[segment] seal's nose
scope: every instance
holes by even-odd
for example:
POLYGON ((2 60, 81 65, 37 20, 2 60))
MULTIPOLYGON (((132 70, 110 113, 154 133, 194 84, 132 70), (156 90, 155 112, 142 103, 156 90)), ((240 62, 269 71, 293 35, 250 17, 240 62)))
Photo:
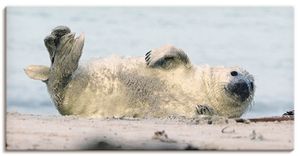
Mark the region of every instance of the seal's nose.
POLYGON ((248 85, 245 81, 241 80, 238 81, 233 83, 231 83, 228 87, 228 89, 233 93, 239 96, 241 100, 241 101, 245 101, 250 95, 250 93, 248 85))

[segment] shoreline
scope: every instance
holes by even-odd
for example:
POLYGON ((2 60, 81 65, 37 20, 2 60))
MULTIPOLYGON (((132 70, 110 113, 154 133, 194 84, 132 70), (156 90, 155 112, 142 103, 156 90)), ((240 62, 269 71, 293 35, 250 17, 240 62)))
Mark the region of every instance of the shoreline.
POLYGON ((160 119, 154 118, 141 119, 137 118, 109 118, 105 119, 95 118, 86 118, 74 116, 47 116, 26 114, 14 113, 6 113, 6 138, 5 136, 6 145, 5 149, 9 151, 30 150, 93 150, 97 149, 108 150, 248 150, 278 150, 291 151, 294 147, 294 120, 285 121, 238 122, 232 119, 218 118, 199 118, 195 119, 177 118, 164 118, 160 119))

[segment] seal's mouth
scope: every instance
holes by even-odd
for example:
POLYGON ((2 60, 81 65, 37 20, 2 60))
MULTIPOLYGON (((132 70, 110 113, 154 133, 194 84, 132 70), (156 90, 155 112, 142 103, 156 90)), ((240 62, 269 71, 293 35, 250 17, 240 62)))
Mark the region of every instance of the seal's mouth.
POLYGON ((242 102, 246 101, 250 96, 252 91, 253 91, 254 87, 254 86, 253 82, 249 82, 249 83, 245 81, 240 79, 240 80, 233 82, 229 83, 225 88, 225 90, 236 97, 242 102))

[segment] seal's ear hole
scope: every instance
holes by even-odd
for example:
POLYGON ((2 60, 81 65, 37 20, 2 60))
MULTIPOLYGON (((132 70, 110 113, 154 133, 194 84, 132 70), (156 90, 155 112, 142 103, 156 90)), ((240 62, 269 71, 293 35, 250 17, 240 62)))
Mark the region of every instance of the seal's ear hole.
POLYGON ((238 74, 238 72, 236 71, 231 71, 230 75, 231 73, 231 76, 237 76, 238 74))

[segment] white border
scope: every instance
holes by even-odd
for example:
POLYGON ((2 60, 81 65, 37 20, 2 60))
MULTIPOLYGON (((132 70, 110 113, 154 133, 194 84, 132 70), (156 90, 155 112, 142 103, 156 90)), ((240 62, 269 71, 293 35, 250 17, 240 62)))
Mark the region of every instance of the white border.
MULTIPOLYGON (((299 30, 296 28, 300 28, 299 22, 300 18, 299 11, 300 7, 296 0, 208 0, 204 1, 196 0, 111 0, 107 1, 97 0, 51 0, 47 1, 43 0, 0 0, 0 4, 2 12, 1 21, 1 31, 0 45, 2 52, 0 56, 1 64, 0 72, 2 73, 0 79, 2 83, 0 86, 2 86, 0 91, 1 97, 1 112, 4 112, 4 105, 3 101, 4 89, 2 84, 4 83, 3 76, 4 73, 3 68, 4 63, 3 62, 4 57, 3 53, 4 47, 4 24, 4 10, 6 6, 76 6, 80 7, 85 6, 293 6, 295 14, 295 26, 294 24, 295 32, 294 30, 295 38, 294 43, 295 47, 294 52, 294 60, 295 64, 294 68, 295 78, 294 76, 295 93, 294 91, 295 98, 294 105, 297 113, 298 107, 300 94, 299 93, 299 79, 300 81, 299 72, 299 43, 299 30)), ((241 154, 245 154, 272 155, 281 155, 286 154, 299 155, 299 148, 300 144, 298 139, 299 123, 296 115, 295 125, 294 148, 295 148, 293 152, 264 152, 248 153, 244 152, 241 154)), ((147 152, 147 154, 160 154, 164 155, 185 154, 209 154, 206 152, 169 152, 157 153, 159 152, 151 153, 147 152)), ((236 152, 235 153, 229 152, 212 152, 208 153, 215 155, 220 154, 225 155, 240 154, 242 153, 236 152)), ((118 154, 122 155, 127 154, 142 154, 139 152, 119 152, 115 153, 113 154, 118 154)), ((5 129, 3 127, 1 143, 2 147, 2 153, 4 148, 4 135, 5 129)), ((108 152, 89 152, 89 154, 108 154, 108 152)), ((12 154, 34 154, 31 152, 23 153, 18 152, 12 154)), ((4 120, 0 120, 0 124, 4 127, 4 120)), ((73 152, 67 154, 78 154, 73 152)), ((57 152, 53 154, 62 154, 57 152)), ((83 152, 78 153, 83 155, 83 152)))
POLYGON ((7 6, 15 5, 24 6, 43 6, 47 5, 47 6, 51 5, 56 6, 93 6, 98 5, 121 6, 142 6, 146 5, 155 6, 182 6, 187 5, 191 6, 191 5, 214 6, 239 6, 243 5, 250 6, 277 6, 290 5, 288 6, 294 5, 296 0, 208 0, 204 1, 194 0, 153 0, 149 1, 133 0, 112 0, 106 1, 84 0, 53 0, 49 1, 37 0, 3 0, 0 2, 7 6))

